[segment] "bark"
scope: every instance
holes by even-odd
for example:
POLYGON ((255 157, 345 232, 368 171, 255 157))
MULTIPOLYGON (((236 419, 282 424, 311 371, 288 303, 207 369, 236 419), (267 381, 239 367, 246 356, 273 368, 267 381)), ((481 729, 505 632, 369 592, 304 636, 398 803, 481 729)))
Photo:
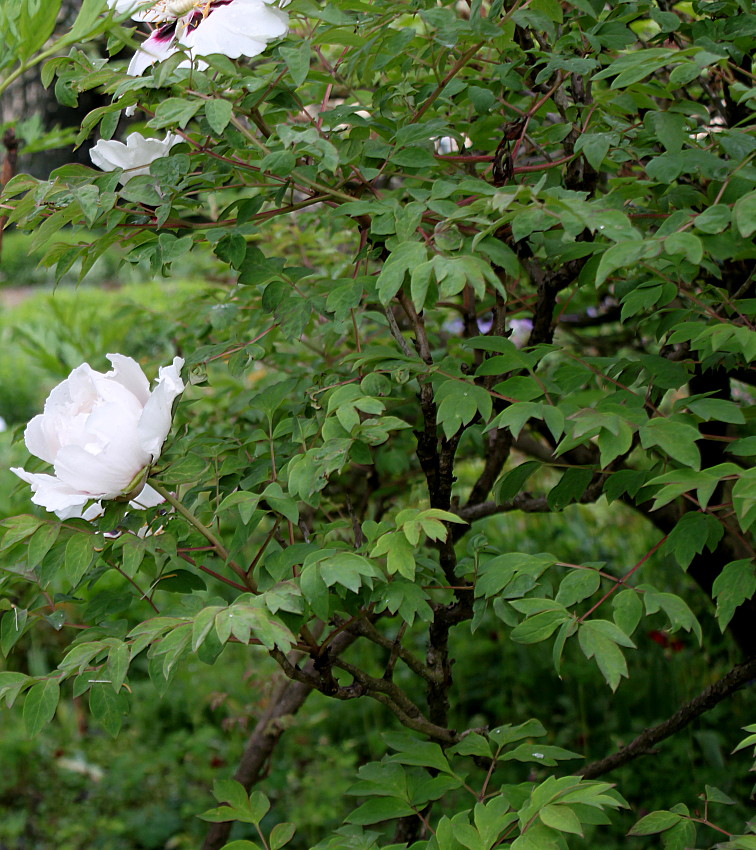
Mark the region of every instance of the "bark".
POLYGON ((744 663, 738 665, 692 700, 685 704, 672 716, 656 726, 647 729, 621 750, 587 766, 576 772, 586 779, 592 779, 603 775, 623 765, 640 756, 656 753, 654 746, 661 741, 673 735, 689 724, 700 715, 709 710, 751 681, 756 674, 756 657, 744 663))
MULTIPOLYGON (((268 707, 257 723, 247 742, 244 752, 233 778, 239 782, 248 790, 265 776, 270 758, 286 727, 285 719, 296 714, 314 689, 311 684, 282 678, 268 707)), ((211 823, 201 850, 219 850, 227 842, 234 822, 211 823)), ((343 631, 332 641, 330 651, 331 657, 336 657, 350 646, 357 636, 343 631)), ((315 663, 311 660, 304 665, 303 671, 309 675, 315 672, 315 663)))

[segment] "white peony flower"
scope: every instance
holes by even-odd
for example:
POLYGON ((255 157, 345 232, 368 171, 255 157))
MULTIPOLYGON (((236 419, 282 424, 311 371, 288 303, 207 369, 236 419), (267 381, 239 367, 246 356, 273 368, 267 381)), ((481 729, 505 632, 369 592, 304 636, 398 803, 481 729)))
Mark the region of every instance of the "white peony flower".
POLYGON ((182 48, 189 50, 193 56, 204 56, 217 53, 233 58, 257 56, 264 50, 268 42, 285 35, 288 30, 288 15, 280 9, 271 7, 272 0, 108 0, 108 5, 118 12, 131 12, 134 19, 159 25, 145 41, 130 62, 126 73, 138 77, 152 64, 166 59, 182 48))
MULTIPOLYGON (((86 363, 73 370, 67 379, 53 389, 45 403, 44 412, 30 420, 25 432, 25 442, 30 453, 52 465, 56 474, 32 473, 13 467, 12 472, 32 486, 32 502, 56 513, 61 520, 81 516, 85 504, 91 500, 129 498, 139 507, 150 507, 163 502, 162 497, 144 482, 151 466, 158 458, 171 425, 173 400, 185 389, 179 373, 184 361, 175 357, 171 366, 160 367, 157 385, 151 393, 149 383, 138 363, 129 357, 118 354, 107 354, 114 369, 106 374, 95 371, 86 363)), ((84 518, 95 515, 90 507, 84 518)))
POLYGON ((167 156, 171 148, 181 141, 181 137, 175 134, 168 133, 163 140, 147 138, 136 132, 128 136, 125 144, 117 141, 99 140, 90 151, 90 157, 95 166, 104 171, 112 171, 119 167, 125 170, 118 180, 122 185, 135 176, 149 173, 149 166, 156 159, 167 156))

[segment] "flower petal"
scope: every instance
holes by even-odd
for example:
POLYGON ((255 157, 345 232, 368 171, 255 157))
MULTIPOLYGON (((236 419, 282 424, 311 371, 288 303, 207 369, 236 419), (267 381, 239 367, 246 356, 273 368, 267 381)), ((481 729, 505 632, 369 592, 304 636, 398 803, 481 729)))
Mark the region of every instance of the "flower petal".
POLYGON ((48 510, 55 512, 62 520, 80 516, 83 507, 91 497, 63 482, 54 476, 42 473, 30 473, 21 468, 11 468, 11 472, 32 486, 32 502, 48 510))
MULTIPOLYGON (((125 172, 119 179, 120 184, 124 184, 134 176, 148 174, 150 164, 157 159, 168 155, 171 147, 180 141, 180 136, 168 133, 164 140, 145 138, 142 134, 134 132, 128 136, 125 144, 118 141, 100 139, 90 151, 90 157, 95 165, 102 170, 108 172, 120 167, 125 172)), ((137 370, 141 371, 136 362, 132 361, 137 370)), ((132 358, 122 358, 127 361, 132 358)))
POLYGON ((171 22, 155 31, 145 40, 128 65, 127 74, 133 76, 139 76, 149 67, 157 62, 162 62, 178 51, 174 44, 175 22, 171 22))
POLYGON ((135 465, 132 458, 125 458, 116 450, 104 451, 95 455, 76 445, 70 445, 62 448, 56 458, 54 468, 57 477, 72 488, 77 488, 91 498, 113 499, 121 495, 143 466, 135 465))
POLYGON ((106 373, 105 377, 112 379, 130 390, 142 405, 146 404, 150 394, 149 382, 141 367, 133 358, 119 354, 113 353, 105 355, 114 368, 111 372, 106 373))
POLYGON ((179 37, 180 43, 191 49, 197 55, 223 54, 231 58, 256 56, 263 51, 269 41, 285 35, 288 30, 288 15, 279 9, 271 7, 261 0, 235 0, 227 5, 211 8, 209 14, 194 28, 187 28, 179 37))
POLYGON ((160 494, 149 485, 146 484, 140 493, 129 503, 132 508, 150 508, 161 504, 166 500, 160 494))
POLYGON ((184 363, 183 358, 174 358, 173 365, 166 367, 161 367, 159 373, 158 384, 146 404, 137 428, 140 444, 144 451, 151 455, 153 463, 158 457, 171 426, 172 416, 172 404, 174 400, 184 389, 184 384, 179 373, 184 363))
POLYGON ((28 450, 31 454, 48 463, 52 464, 60 446, 56 430, 51 427, 51 417, 44 414, 39 414, 28 423, 24 435, 25 443, 28 450))

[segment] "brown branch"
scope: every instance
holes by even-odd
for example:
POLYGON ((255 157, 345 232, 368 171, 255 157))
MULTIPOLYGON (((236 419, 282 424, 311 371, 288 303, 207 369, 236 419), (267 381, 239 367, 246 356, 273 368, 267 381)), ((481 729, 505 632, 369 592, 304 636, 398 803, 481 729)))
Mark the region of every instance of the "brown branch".
POLYGON ((546 497, 532 495, 526 491, 518 494, 512 499, 502 503, 498 503, 494 501, 488 501, 472 505, 467 505, 458 509, 454 512, 463 519, 470 522, 497 514, 518 510, 525 512, 541 513, 550 511, 546 497))
POLYGON ((392 640, 381 633, 368 619, 357 619, 346 628, 351 634, 361 636, 389 651, 392 655, 403 661, 410 670, 420 677, 429 681, 434 678, 433 671, 424 664, 396 640, 392 640))
POLYGON ((387 307, 384 312, 387 320, 390 332, 398 344, 404 355, 409 358, 413 356, 412 351, 407 341, 401 332, 391 307, 387 307))
POLYGON ((467 507, 479 504, 484 501, 500 474, 509 456, 512 443, 511 432, 507 429, 494 429, 484 436, 487 441, 487 448, 484 468, 473 486, 467 502, 467 507))
POLYGON ((409 123, 413 123, 419 120, 440 95, 448 84, 466 64, 470 61, 486 42, 478 42, 468 49, 457 61, 443 79, 436 87, 423 104, 411 118, 409 123))
MULTIPOLYGON (((425 717, 420 710, 395 683, 382 678, 373 677, 351 664, 340 659, 334 659, 332 664, 350 674, 361 687, 363 694, 385 705, 400 721, 406 727, 446 744, 455 743, 459 737, 456 732, 434 723, 425 717)), ((354 697, 345 695, 346 700, 354 697)), ((338 698, 343 698, 338 694, 333 694, 338 698)))
MULTIPOLYGON (((286 718, 296 714, 312 691, 310 687, 301 683, 284 679, 279 685, 267 708, 258 721, 248 740, 243 754, 233 778, 242 784, 248 790, 264 778, 271 755, 286 728, 286 718)), ((233 825, 232 821, 214 823, 209 826, 201 850, 219 850, 227 843, 233 825)))
POLYGON ((422 360, 428 365, 433 365, 433 360, 427 335, 423 316, 417 312, 413 303, 406 293, 400 290, 398 298, 401 305, 412 325, 415 332, 415 347, 422 360))
MULTIPOLYGON (((286 728, 286 718, 295 715, 307 699, 313 688, 304 682, 285 680, 280 682, 267 708, 258 721, 246 744, 244 752, 233 778, 239 782, 248 790, 263 778, 271 755, 286 728)), ((201 850, 219 850, 228 840, 234 822, 211 823, 201 850)), ((346 650, 356 638, 352 634, 341 633, 332 642, 330 651, 333 656, 346 650)), ((304 668, 309 672, 314 669, 313 661, 308 661, 304 668)))
POLYGON ((656 726, 647 729, 621 750, 589 765, 575 772, 586 779, 592 779, 605 774, 641 756, 655 753, 654 745, 678 732, 699 716, 709 710, 741 688, 756 676, 756 657, 734 667, 718 681, 708 687, 697 696, 685 704, 672 716, 656 726))

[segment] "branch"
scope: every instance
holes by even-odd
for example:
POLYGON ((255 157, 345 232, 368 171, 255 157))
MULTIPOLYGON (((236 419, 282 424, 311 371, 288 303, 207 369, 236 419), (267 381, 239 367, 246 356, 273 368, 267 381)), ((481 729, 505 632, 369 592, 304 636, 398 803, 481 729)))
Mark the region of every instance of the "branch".
POLYGON ((404 355, 409 358, 413 356, 411 348, 402 334, 395 317, 390 307, 386 307, 384 312, 392 335, 399 345, 404 355))
POLYGON ((721 678, 683 706, 669 718, 656 726, 647 729, 621 750, 575 772, 587 779, 593 779, 619 767, 640 756, 655 753, 654 745, 678 732, 699 716, 712 708, 749 682, 756 674, 756 657, 736 666, 721 678))
POLYGON ((400 303, 413 327, 415 334, 415 346, 418 353, 422 360, 428 365, 432 365, 433 361, 430 347, 427 335, 423 316, 417 312, 413 303, 406 293, 400 290, 398 297, 400 303))
POLYGON ((358 619, 347 627, 347 631, 354 635, 362 636, 385 649, 403 661, 411 671, 425 680, 430 681, 434 679, 434 673, 427 667, 408 650, 400 644, 382 634, 368 619, 358 619))
MULTIPOLYGON (((248 790, 264 777, 269 760, 274 749, 286 728, 286 718, 295 715, 302 706, 313 689, 305 683, 285 680, 280 683, 267 708, 258 721, 248 740, 238 767, 233 777, 248 790)), ((233 821, 210 824, 201 850, 219 850, 228 841, 233 821)), ((351 634, 341 633, 332 642, 330 650, 331 654, 339 654, 348 648, 355 639, 351 634)), ((311 661, 304 667, 313 666, 311 661)))
POLYGON ((512 499, 502 503, 488 501, 459 508, 454 512, 461 518, 470 522, 500 513, 504 513, 515 510, 520 510, 524 512, 542 513, 551 511, 547 501, 546 497, 534 496, 527 492, 523 492, 518 494, 512 499))
POLYGON ((497 429, 487 433, 488 443, 484 468, 472 489, 466 505, 467 508, 481 503, 490 492, 509 456, 512 443, 511 432, 507 429, 497 429))
MULTIPOLYGON (((449 744, 455 743, 459 737, 455 731, 436 724, 427 719, 418 708, 395 683, 382 678, 373 677, 351 664, 340 659, 334 659, 333 665, 349 673, 362 688, 362 693, 387 706, 404 726, 439 741, 449 744)), ((338 698, 342 698, 337 694, 333 694, 338 698)), ((353 698, 348 696, 343 698, 353 698)))

